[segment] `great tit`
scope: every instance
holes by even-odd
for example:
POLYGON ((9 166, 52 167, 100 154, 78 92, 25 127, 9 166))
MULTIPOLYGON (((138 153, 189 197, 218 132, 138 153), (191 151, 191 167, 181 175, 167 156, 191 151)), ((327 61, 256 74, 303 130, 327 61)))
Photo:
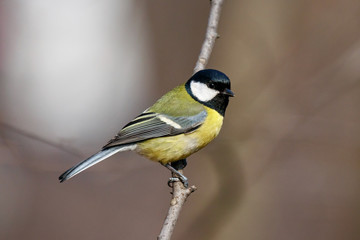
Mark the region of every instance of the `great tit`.
POLYGON ((188 183, 187 178, 178 171, 186 166, 186 158, 204 147, 209 143, 218 135, 223 123, 225 112, 229 101, 229 97, 233 97, 234 93, 230 89, 230 80, 225 74, 219 71, 211 69, 206 69, 197 72, 184 84, 177 87, 167 93, 162 97, 152 106, 147 109, 133 120, 124 126, 117 135, 113 138, 97 153, 66 171, 59 178, 60 182, 67 180, 97 163, 119 152, 131 150, 156 162, 160 163, 178 176, 186 187, 188 183))

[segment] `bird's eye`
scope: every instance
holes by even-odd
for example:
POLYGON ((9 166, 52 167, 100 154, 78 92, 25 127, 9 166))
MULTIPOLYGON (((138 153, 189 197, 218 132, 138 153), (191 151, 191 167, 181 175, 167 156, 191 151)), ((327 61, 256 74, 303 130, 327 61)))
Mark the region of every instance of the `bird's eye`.
POLYGON ((208 87, 214 89, 215 88, 215 84, 213 83, 208 83, 208 87))

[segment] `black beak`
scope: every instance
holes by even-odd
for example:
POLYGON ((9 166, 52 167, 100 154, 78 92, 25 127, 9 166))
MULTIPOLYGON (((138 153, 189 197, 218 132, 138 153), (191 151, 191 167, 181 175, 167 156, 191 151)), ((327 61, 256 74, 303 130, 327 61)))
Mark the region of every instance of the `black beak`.
POLYGON ((229 89, 226 88, 222 93, 223 94, 228 96, 233 97, 235 96, 233 92, 229 89))

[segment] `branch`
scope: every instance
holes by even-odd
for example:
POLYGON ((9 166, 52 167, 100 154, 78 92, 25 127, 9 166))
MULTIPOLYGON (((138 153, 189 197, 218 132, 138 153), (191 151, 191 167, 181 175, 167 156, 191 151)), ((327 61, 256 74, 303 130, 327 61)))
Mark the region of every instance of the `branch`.
MULTIPOLYGON (((182 182, 178 181, 173 183, 172 190, 172 197, 169 209, 161 231, 159 237, 158 235, 158 240, 170 240, 183 205, 192 192, 196 190, 195 186, 185 188, 182 182)), ((222 5, 224 0, 211 0, 211 6, 207 29, 205 39, 203 44, 197 61, 194 70, 194 72, 204 69, 209 59, 216 40, 218 38, 217 29, 221 11, 222 5)))
MULTIPOLYGON (((183 205, 190 194, 196 190, 196 186, 190 186, 192 187, 185 188, 182 182, 178 181, 173 183, 172 192, 172 198, 170 202, 170 206, 165 220, 161 231, 159 237, 158 235, 158 240, 170 240, 171 236, 173 232, 179 215, 183 205)), ((177 177, 174 174, 173 177, 177 177)))

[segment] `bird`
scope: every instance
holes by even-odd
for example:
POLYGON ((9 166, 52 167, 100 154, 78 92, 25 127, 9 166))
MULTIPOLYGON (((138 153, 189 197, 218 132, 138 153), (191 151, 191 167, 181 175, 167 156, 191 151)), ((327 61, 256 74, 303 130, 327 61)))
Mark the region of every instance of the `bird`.
POLYGON ((167 168, 178 177, 173 180, 180 180, 186 188, 188 185, 188 178, 178 171, 182 169, 187 165, 187 157, 203 148, 209 143, 218 135, 223 124, 226 109, 228 105, 230 97, 234 97, 231 87, 230 79, 222 72, 214 69, 205 69, 197 72, 185 83, 176 87, 164 95, 151 106, 127 124, 98 152, 69 169, 59 176, 60 183, 70 179, 81 172, 119 152, 128 151, 133 151, 153 161, 158 162, 167 168))

